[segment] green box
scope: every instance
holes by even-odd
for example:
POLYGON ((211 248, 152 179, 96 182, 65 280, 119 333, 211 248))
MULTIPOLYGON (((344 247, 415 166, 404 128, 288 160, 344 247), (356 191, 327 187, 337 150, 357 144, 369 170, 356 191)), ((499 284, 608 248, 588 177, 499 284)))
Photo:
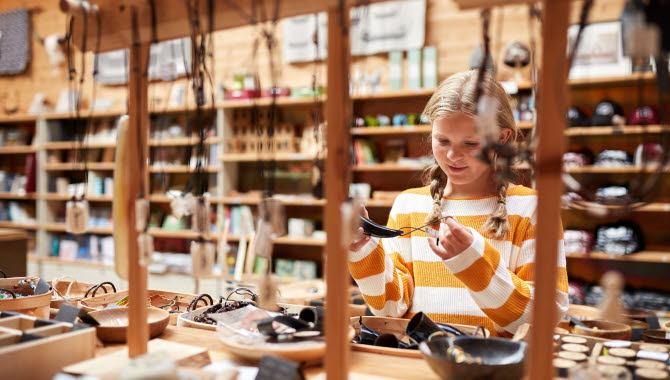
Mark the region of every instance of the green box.
POLYGON ((427 46, 423 48, 423 55, 422 86, 425 88, 436 88, 438 83, 437 62, 437 46, 427 46))
POLYGON ((401 90, 403 86, 403 51, 391 51, 389 54, 389 76, 390 90, 401 90))
POLYGON ((407 83, 409 89, 420 89, 422 80, 421 76, 422 68, 421 62, 422 54, 421 49, 414 49, 408 50, 407 59, 408 62, 407 67, 407 83))

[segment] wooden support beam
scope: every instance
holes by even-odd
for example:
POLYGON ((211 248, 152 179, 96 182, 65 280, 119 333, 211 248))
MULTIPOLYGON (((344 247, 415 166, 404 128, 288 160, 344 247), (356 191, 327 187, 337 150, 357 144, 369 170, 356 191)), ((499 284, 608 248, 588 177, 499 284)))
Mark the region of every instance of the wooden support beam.
POLYGON ((147 266, 140 266, 140 253, 138 245, 135 212, 135 201, 141 193, 148 194, 148 177, 147 162, 142 162, 141 157, 148 157, 148 144, 147 133, 149 128, 148 97, 148 79, 145 73, 149 58, 149 42, 131 46, 129 58, 130 63, 129 80, 129 152, 132 156, 130 162, 130 169, 126 178, 130 195, 128 199, 128 219, 124 221, 115 221, 115 228, 124 228, 119 225, 125 225, 129 230, 129 241, 125 243, 128 250, 129 286, 129 325, 127 339, 130 357, 135 357, 146 353, 149 333, 146 302, 148 298, 147 285, 147 266))
POLYGON ((328 100, 325 104, 325 116, 327 124, 327 135, 328 150, 325 165, 325 193, 327 201, 324 212, 324 221, 328 236, 325 252, 326 276, 327 291, 326 296, 327 309, 325 322, 326 350, 325 367, 327 379, 344 379, 348 378, 349 344, 347 339, 348 319, 347 307, 349 291, 349 274, 347 264, 347 253, 342 240, 342 222, 341 205, 346 201, 348 193, 350 152, 349 147, 350 139, 348 127, 351 119, 351 101, 348 93, 349 81, 349 13, 346 9, 332 8, 328 14, 328 53, 327 92, 328 100))
POLYGON ((538 109, 537 120, 539 141, 536 153, 537 166, 536 177, 538 196, 537 210, 538 214, 536 242, 534 299, 532 320, 533 330, 529 350, 530 359, 529 374, 531 380, 553 379, 554 373, 552 362, 553 341, 552 337, 557 321, 556 305, 557 263, 560 220, 561 195, 564 187, 562 179, 562 158, 565 148, 564 130, 567 105, 567 88, 566 84, 567 72, 566 44, 571 0, 544 0, 543 8, 542 55, 539 79, 538 109))

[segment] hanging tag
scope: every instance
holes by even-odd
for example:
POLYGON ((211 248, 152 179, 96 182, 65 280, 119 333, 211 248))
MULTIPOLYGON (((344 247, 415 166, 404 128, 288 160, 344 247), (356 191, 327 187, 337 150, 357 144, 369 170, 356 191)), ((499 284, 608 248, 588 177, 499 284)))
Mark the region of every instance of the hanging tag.
POLYGON ((498 102, 494 97, 487 95, 482 95, 479 100, 477 107, 476 127, 481 136, 482 141, 497 141, 500 129, 496 121, 498 102))
POLYGON ((196 206, 196 199, 191 193, 187 193, 172 200, 170 204, 172 211, 173 215, 178 218, 185 216, 191 215, 194 211, 196 206))
POLYGON ((270 310, 272 311, 277 310, 278 294, 278 280, 275 276, 268 274, 261 277, 259 285, 259 298, 258 307, 265 310, 270 310))
POLYGON ((194 277, 202 277, 212 274, 215 252, 215 247, 211 242, 205 241, 191 241, 190 251, 192 260, 192 269, 194 277))
POLYGON ((82 234, 86 232, 89 218, 89 206, 87 200, 71 200, 66 203, 66 218, 65 222, 66 232, 73 234, 82 234))
POLYGON ((273 233, 271 224, 266 221, 262 218, 259 218, 256 232, 254 238, 253 244, 255 256, 269 259, 272 257, 273 247, 273 233))
POLYGON ((362 203, 359 198, 355 198, 350 202, 346 202, 341 205, 342 227, 341 244, 342 242, 343 247, 348 247, 351 243, 358 232, 358 228, 360 227, 360 206, 362 203))
POLYGON ((210 203, 207 197, 202 196, 197 198, 194 210, 192 214, 192 226, 193 230, 199 233, 203 238, 208 239, 210 238, 211 230, 211 226, 210 203))
POLYGON ((138 237, 139 259, 139 264, 142 266, 147 266, 151 264, 151 257, 153 252, 154 246, 153 241, 153 237, 147 233, 140 233, 138 237))
POLYGON ((146 230, 148 221, 149 213, 149 209, 150 205, 148 200, 143 198, 138 198, 135 203, 136 225, 136 229, 138 232, 142 232, 146 230))
POLYGON ((272 233, 276 236, 284 236, 287 232, 285 206, 280 200, 271 198, 264 198, 259 205, 259 218, 270 224, 272 233))

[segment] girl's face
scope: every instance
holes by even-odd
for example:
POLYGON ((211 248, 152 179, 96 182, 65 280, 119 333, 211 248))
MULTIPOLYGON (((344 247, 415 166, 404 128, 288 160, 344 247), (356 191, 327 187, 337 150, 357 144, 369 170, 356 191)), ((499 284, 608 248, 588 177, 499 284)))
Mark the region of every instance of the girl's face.
MULTIPOLYGON (((434 121, 432 125, 432 152, 437 162, 453 185, 464 185, 481 183, 482 187, 489 183, 491 172, 490 166, 479 160, 477 156, 481 150, 480 138, 475 125, 475 120, 462 112, 454 115, 434 121)), ((500 137, 501 141, 507 141, 512 131, 508 129, 502 129, 500 137)))

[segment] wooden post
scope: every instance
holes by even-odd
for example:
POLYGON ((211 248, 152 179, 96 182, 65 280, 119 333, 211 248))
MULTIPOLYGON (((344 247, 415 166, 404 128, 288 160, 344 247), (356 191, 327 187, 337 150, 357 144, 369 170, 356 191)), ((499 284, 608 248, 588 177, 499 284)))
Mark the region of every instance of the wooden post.
POLYGON ((141 193, 148 195, 148 177, 147 162, 141 162, 140 157, 148 158, 148 148, 147 133, 150 124, 148 112, 148 79, 145 75, 149 57, 150 43, 133 44, 130 48, 129 64, 129 137, 130 169, 126 178, 126 184, 129 190, 128 220, 114 222, 118 228, 121 223, 129 228, 129 241, 125 243, 128 251, 129 283, 129 324, 127 338, 130 357, 135 357, 146 353, 149 334, 146 301, 148 297, 147 286, 147 267, 140 265, 140 253, 137 240, 138 236, 135 220, 135 201, 141 193), (137 176, 144 172, 143 179, 137 176))
POLYGON ((349 349, 347 337, 348 316, 347 311, 349 274, 347 264, 347 253, 343 246, 342 237, 342 222, 341 207, 348 194, 350 152, 349 151, 349 125, 351 118, 351 106, 348 92, 349 66, 348 8, 331 8, 328 15, 328 49, 327 94, 328 100, 325 104, 325 116, 327 124, 327 136, 328 149, 325 165, 325 193, 327 202, 324 212, 324 222, 328 234, 325 252, 327 294, 326 299, 328 306, 325 323, 326 347, 325 367, 327 379, 346 379, 348 375, 349 349))
POLYGON ((542 60, 539 78, 538 120, 539 141, 536 154, 537 171, 536 178, 538 197, 537 209, 538 213, 536 243, 535 288, 532 321, 533 329, 529 350, 530 357, 529 378, 533 380, 552 379, 554 374, 552 363, 553 331, 557 323, 555 310, 556 306, 557 263, 561 197, 563 191, 562 172, 562 157, 565 145, 564 138, 565 116, 567 105, 566 71, 567 67, 566 51, 567 29, 569 19, 570 1, 566 0, 543 0, 542 60))

